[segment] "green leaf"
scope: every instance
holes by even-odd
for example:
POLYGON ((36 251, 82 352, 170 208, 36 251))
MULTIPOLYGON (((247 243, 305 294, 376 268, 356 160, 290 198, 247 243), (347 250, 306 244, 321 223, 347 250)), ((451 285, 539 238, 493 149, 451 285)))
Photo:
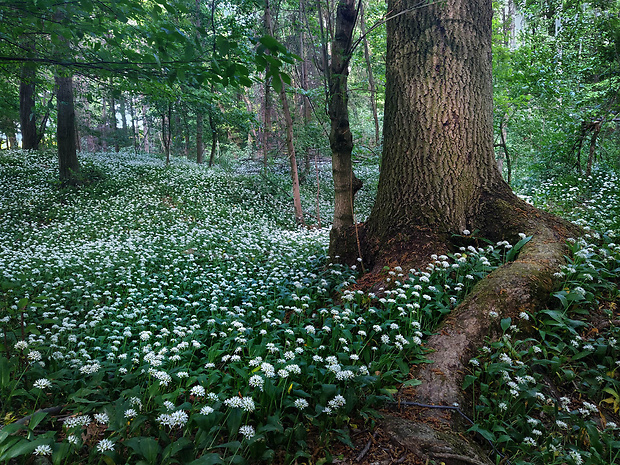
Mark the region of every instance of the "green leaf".
POLYGON ((259 42, 272 52, 285 51, 285 47, 281 45, 279 41, 273 37, 268 35, 267 35, 260 38, 259 42))
POLYGON ((7 437, 16 432, 25 428, 23 425, 19 424, 12 423, 3 427, 0 431, 0 445, 4 442, 7 437))
POLYGON ((5 357, 0 357, 0 390, 8 388, 13 384, 11 375, 12 371, 10 361, 5 357))
POLYGON ((28 424, 28 427, 30 430, 34 430, 48 414, 45 412, 35 412, 32 416, 28 424))
POLYGON ((268 75, 270 75, 274 77, 274 78, 271 83, 273 85, 272 86, 276 92, 280 92, 282 88, 282 81, 277 76, 270 72, 268 75))
POLYGON ((511 323, 511 318, 510 317, 502 319, 500 325, 502 329, 504 332, 510 327, 511 323))
POLYGON ((463 387, 462 389, 465 390, 474 383, 477 379, 477 377, 473 375, 466 375, 464 380, 463 387))
POLYGON ((224 463, 218 454, 214 453, 208 453, 203 455, 197 459, 187 464, 188 465, 215 465, 224 463))
POLYGON ((132 448, 135 451, 143 456, 150 463, 155 463, 161 448, 156 440, 150 437, 133 437, 124 442, 125 444, 132 448))
POLYGON ((403 383, 402 382, 402 387, 403 387, 412 386, 410 387, 418 386, 422 384, 422 381, 417 379, 412 379, 408 380, 403 383))
POLYGON ((236 434, 240 427, 242 422, 243 416, 243 410, 239 408, 233 408, 231 411, 227 421, 227 425, 232 435, 236 434))
POLYGON ((24 439, 9 449, 5 454, 0 457, 0 462, 5 463, 12 459, 20 456, 29 455, 40 445, 48 444, 52 443, 50 438, 38 438, 33 441, 29 441, 26 439, 24 439))
POLYGON ((509 261, 513 261, 518 253, 525 244, 529 242, 532 238, 534 236, 529 236, 522 239, 510 249, 506 256, 506 260, 509 261))

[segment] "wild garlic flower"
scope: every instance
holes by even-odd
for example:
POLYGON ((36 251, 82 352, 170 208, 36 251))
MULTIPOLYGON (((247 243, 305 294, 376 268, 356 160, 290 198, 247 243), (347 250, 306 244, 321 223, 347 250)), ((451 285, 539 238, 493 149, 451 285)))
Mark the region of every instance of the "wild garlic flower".
POLYGON ((102 439, 97 445, 96 449, 101 453, 114 450, 114 442, 108 439, 102 439))
POLYGON ((45 378, 40 378, 42 379, 39 379, 33 383, 33 387, 43 390, 44 389, 50 388, 52 385, 51 381, 45 378))
POLYGON ((309 404, 305 399, 299 398, 297 399, 296 399, 294 403, 295 407, 299 409, 300 410, 302 410, 308 407, 309 405, 309 404))
POLYGON ((214 412, 214 410, 212 407, 208 406, 203 406, 200 411, 200 414, 207 415, 208 415, 214 412))
POLYGON ((46 445, 41 445, 37 446, 33 452, 33 455, 42 456, 51 456, 52 454, 52 449, 50 445, 44 444, 46 445))
POLYGON ((255 436, 255 430, 253 426, 249 425, 244 425, 239 428, 239 432, 245 439, 249 439, 255 436))

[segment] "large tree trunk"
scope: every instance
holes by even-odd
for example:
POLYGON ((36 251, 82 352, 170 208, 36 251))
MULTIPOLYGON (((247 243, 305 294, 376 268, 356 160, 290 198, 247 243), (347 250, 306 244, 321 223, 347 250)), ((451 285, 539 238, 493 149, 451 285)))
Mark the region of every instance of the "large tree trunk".
MULTIPOLYGON (((356 4, 355 0, 340 0, 337 7, 336 28, 332 49, 331 65, 329 71, 329 86, 328 109, 331 122, 330 145, 332 152, 332 169, 335 195, 334 202, 334 219, 330 236, 330 255, 335 258, 339 253, 335 245, 340 246, 348 228, 354 224, 354 207, 353 202, 355 194, 361 187, 362 183, 353 175, 351 155, 353 147, 353 138, 349 124, 347 81, 353 31, 357 16, 356 4)), ((355 247, 350 242, 347 247, 347 251, 354 251, 355 247)))
MULTIPOLYGON (((396 17, 387 23, 388 41, 386 79, 386 98, 383 159, 376 202, 368 222, 368 232, 376 241, 385 241, 397 232, 402 234, 421 226, 429 227, 442 236, 475 228, 484 192, 510 192, 495 164, 493 144, 491 57, 491 27, 492 9, 490 0, 450 0, 445 4, 430 5, 396 17)), ((387 10, 396 13, 409 6, 406 1, 392 0, 387 10)))
POLYGON ((75 116, 73 94, 73 83, 71 75, 65 76, 57 76, 55 78, 57 97, 57 137, 59 168, 60 180, 62 184, 75 184, 79 182, 79 177, 80 167, 77 156, 76 147, 75 116))

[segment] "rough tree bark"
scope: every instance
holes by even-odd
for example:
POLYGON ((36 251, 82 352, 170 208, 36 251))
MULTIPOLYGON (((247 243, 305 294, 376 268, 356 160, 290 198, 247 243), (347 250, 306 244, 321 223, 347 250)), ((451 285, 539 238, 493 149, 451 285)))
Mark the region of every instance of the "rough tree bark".
POLYGON ((357 255, 356 241, 346 234, 347 230, 354 224, 354 195, 362 186, 362 182, 353 174, 351 155, 353 147, 353 137, 349 126, 348 95, 347 85, 349 70, 349 64, 351 56, 352 37, 357 18, 356 0, 339 0, 337 7, 335 33, 331 48, 332 54, 328 77, 329 90, 328 101, 328 111, 331 122, 330 145, 332 152, 332 170, 335 194, 334 201, 334 219, 330 236, 330 256, 335 259, 340 254, 331 245, 338 245, 339 249, 344 243, 346 250, 357 255))
MULTIPOLYGON (((566 236, 579 234, 576 227, 533 208, 516 197, 497 169, 493 147, 491 59, 492 0, 449 0, 422 6, 415 0, 389 0, 388 9, 394 18, 387 22, 387 62, 383 157, 376 202, 370 216, 361 233, 365 261, 376 271, 389 264, 409 268, 426 264, 431 253, 440 253, 450 248, 450 237, 466 229, 479 230, 481 235, 493 240, 516 240, 520 232, 533 236, 516 261, 497 270, 482 281, 464 303, 456 309, 427 343, 433 363, 415 367, 412 375, 423 383, 415 389, 401 392, 405 401, 416 404, 450 406, 456 402, 464 406, 461 389, 466 363, 485 338, 493 335, 501 318, 518 315, 523 310, 536 311, 550 295, 554 274, 562 263, 566 236), (491 309, 499 314, 498 320, 489 319, 491 309)), ((434 460, 450 465, 493 463, 462 434, 462 425, 445 409, 425 408, 416 421, 395 417, 386 419, 381 426, 397 441, 424 460, 434 460), (432 426, 442 426, 442 433, 432 426)), ((352 263, 357 255, 346 248, 346 241, 335 243, 330 246, 352 263)))
MULTIPOLYGON (((493 147, 491 57, 491 2, 486 0, 471 1, 451 0, 445 5, 433 5, 415 10, 392 19, 387 25, 388 40, 386 78, 386 98, 383 160, 376 202, 368 222, 368 232, 375 240, 386 241, 396 233, 402 233, 421 226, 429 227, 441 235, 475 229, 483 194, 489 192, 508 195, 511 190, 502 179, 495 162, 493 147)), ((399 12, 409 7, 407 0, 392 0, 388 11, 399 12)))
POLYGON ((80 167, 77 156, 76 145, 75 116, 73 94, 73 84, 72 77, 65 69, 63 74, 58 74, 55 78, 57 97, 57 138, 59 169, 59 175, 61 183, 67 185, 77 184, 79 180, 80 167))

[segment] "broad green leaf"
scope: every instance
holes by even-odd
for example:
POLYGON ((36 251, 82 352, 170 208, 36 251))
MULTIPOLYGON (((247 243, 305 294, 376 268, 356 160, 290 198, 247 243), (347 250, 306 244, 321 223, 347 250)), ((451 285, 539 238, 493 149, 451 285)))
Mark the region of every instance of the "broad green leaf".
POLYGON ((208 453, 203 455, 197 459, 187 464, 188 465, 216 465, 224 463, 218 454, 212 453, 208 453))

